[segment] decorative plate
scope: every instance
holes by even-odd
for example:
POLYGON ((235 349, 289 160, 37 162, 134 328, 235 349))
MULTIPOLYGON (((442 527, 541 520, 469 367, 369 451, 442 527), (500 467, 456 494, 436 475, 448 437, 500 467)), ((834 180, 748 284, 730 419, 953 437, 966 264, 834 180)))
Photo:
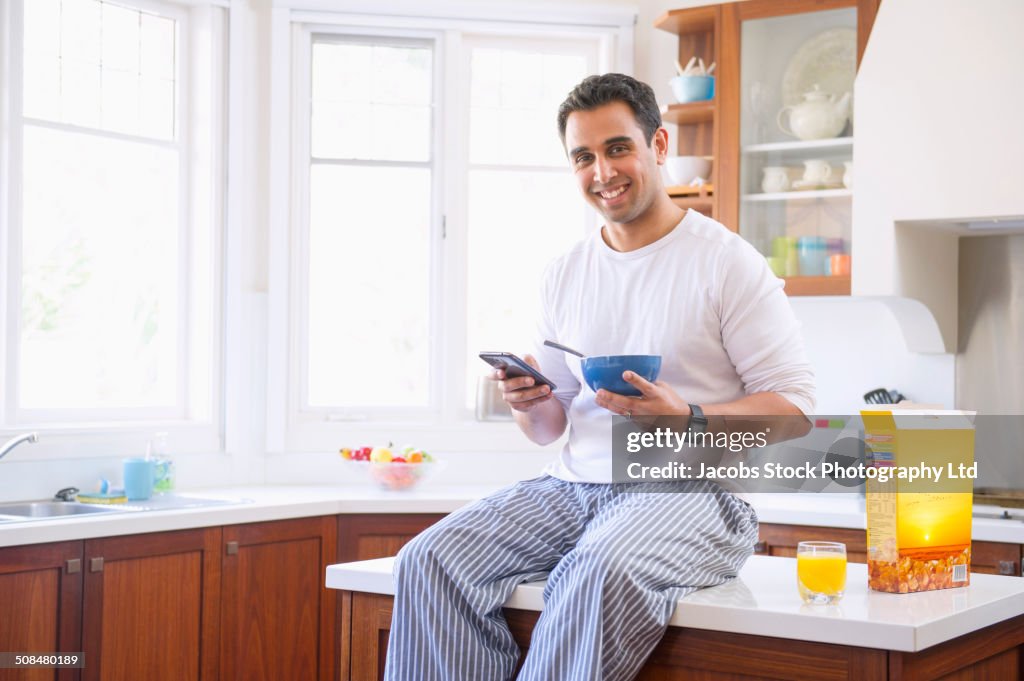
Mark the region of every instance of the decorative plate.
POLYGON ((800 46, 787 65, 782 79, 782 92, 784 105, 789 106, 803 102, 803 93, 812 89, 816 83, 824 92, 840 96, 847 91, 852 94, 856 68, 856 30, 852 28, 833 28, 825 31, 813 37, 800 46))

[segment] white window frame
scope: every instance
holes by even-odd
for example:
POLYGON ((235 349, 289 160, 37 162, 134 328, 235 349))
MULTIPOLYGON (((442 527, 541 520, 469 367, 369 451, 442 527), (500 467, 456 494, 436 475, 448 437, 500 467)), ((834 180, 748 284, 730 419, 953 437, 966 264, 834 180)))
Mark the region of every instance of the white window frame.
POLYGON ((374 6, 375 15, 308 11, 324 7, 357 10, 357 2, 277 1, 272 14, 272 61, 275 65, 271 87, 271 230, 269 254, 267 449, 269 453, 332 451, 343 445, 414 441, 422 447, 455 451, 515 451, 527 447, 514 423, 478 422, 464 403, 466 306, 461 297, 441 299, 442 292, 465 290, 466 237, 454 231, 466 229, 465 183, 469 170, 465 131, 469 106, 461 36, 530 37, 562 37, 595 41, 599 71, 632 72, 634 10, 626 9, 554 9, 547 5, 483 6, 451 1, 431 8, 432 16, 422 16, 422 8, 399 1, 374 6), (415 37, 435 40, 435 94, 440 87, 444 98, 435 100, 434 143, 447 152, 433 157, 434 208, 432 217, 431 303, 436 306, 431 318, 431 410, 303 410, 299 397, 304 368, 298 355, 306 345, 303 299, 297 284, 304 276, 304 233, 308 228, 308 104, 311 36, 319 33, 415 37), (303 6, 298 11, 280 6, 303 6), (532 23, 519 20, 530 15, 532 23))
POLYGON ((0 396, 0 438, 31 430, 41 433, 40 443, 32 448, 32 459, 136 455, 153 431, 167 431, 174 451, 184 453, 216 451, 222 447, 222 284, 224 189, 224 142, 227 12, 218 2, 155 0, 125 0, 121 5, 170 17, 178 22, 175 49, 180 58, 176 65, 175 140, 162 142, 134 135, 22 117, 22 35, 24 1, 4 2, 0 8, 0 34, 6 47, 0 51, 0 71, 9 83, 0 89, 0 252, 5 274, 0 280, 0 349, 4 358, 0 396), (181 284, 178 293, 178 315, 182 322, 177 342, 182 360, 178 382, 177 408, 49 409, 23 409, 16 404, 19 341, 9 324, 21 298, 21 175, 9 171, 21 167, 24 120, 36 126, 177 148, 180 155, 179 239, 181 284), (191 312, 196 274, 205 270, 212 287, 208 312, 201 317, 191 312), (201 87, 210 99, 200 112, 192 95, 201 87))

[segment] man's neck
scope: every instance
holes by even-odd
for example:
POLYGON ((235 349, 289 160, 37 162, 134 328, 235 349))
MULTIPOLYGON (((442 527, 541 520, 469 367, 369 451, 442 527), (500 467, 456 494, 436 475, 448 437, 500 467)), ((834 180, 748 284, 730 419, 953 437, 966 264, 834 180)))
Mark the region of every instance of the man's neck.
POLYGON ((660 200, 643 216, 628 223, 607 222, 601 232, 602 238, 609 247, 618 252, 627 252, 637 250, 655 242, 670 233, 685 215, 685 210, 675 205, 666 195, 664 200, 660 200))

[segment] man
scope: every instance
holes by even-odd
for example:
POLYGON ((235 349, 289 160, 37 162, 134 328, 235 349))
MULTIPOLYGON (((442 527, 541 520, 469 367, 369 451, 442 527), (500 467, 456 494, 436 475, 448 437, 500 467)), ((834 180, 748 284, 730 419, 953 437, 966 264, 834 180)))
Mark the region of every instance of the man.
POLYGON ((667 156, 668 140, 651 87, 618 73, 587 78, 573 90, 558 111, 559 130, 581 193, 605 219, 604 226, 550 266, 542 285, 543 306, 536 355, 526 359, 559 386, 554 393, 526 378, 496 377, 521 429, 534 443, 549 444, 570 428, 567 446, 541 477, 514 485, 454 513, 410 542, 396 560, 396 594, 386 677, 389 681, 504 680, 513 675, 519 652, 504 621, 500 607, 517 584, 546 577, 545 606, 518 678, 522 681, 624 680, 633 678, 663 634, 678 598, 698 588, 720 584, 735 576, 757 541, 757 518, 748 504, 710 482, 675 482, 677 493, 659 493, 612 482, 611 415, 671 415, 800 415, 813 411, 813 380, 792 311, 766 261, 751 246, 717 222, 675 206, 664 191, 659 168, 667 156), (547 337, 591 354, 659 354, 664 359, 660 379, 653 384, 627 371, 623 377, 642 392, 641 398, 591 391, 583 383, 579 363, 539 343, 547 337))

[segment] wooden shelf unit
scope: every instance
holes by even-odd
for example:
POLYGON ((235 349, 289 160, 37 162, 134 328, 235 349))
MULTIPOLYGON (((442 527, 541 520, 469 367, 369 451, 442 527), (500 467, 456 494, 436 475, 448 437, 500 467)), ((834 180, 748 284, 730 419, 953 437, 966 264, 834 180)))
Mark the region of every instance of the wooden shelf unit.
MULTIPOLYGON (((677 150, 678 155, 713 156, 712 180, 715 191, 708 197, 672 197, 676 204, 701 210, 731 229, 740 231, 740 204, 742 200, 765 201, 772 197, 754 195, 742 196, 740 179, 741 155, 748 154, 824 150, 848 147, 853 142, 848 138, 810 142, 791 142, 753 145, 740 149, 741 79, 741 39, 744 21, 756 19, 853 7, 857 8, 857 62, 861 59, 881 0, 746 0, 666 11, 654 23, 654 27, 676 35, 679 39, 677 58, 684 65, 695 55, 708 64, 716 62, 715 98, 709 102, 670 105, 663 109, 663 120, 678 125, 677 150)), ((849 295, 851 291, 850 277, 825 277, 808 276, 786 278, 788 295, 849 295)), ((822 199, 849 195, 849 189, 799 193, 789 199, 822 199)))
POLYGON ((841 295, 848 296, 851 292, 851 278, 847 276, 792 276, 783 278, 786 282, 785 290, 788 295, 795 296, 826 296, 841 295))
POLYGON ((710 123, 714 120, 715 103, 713 99, 705 101, 669 105, 661 108, 663 122, 679 125, 710 123))

